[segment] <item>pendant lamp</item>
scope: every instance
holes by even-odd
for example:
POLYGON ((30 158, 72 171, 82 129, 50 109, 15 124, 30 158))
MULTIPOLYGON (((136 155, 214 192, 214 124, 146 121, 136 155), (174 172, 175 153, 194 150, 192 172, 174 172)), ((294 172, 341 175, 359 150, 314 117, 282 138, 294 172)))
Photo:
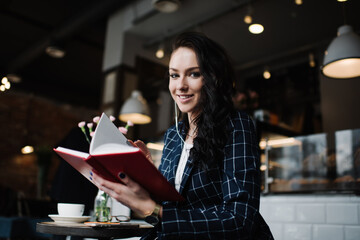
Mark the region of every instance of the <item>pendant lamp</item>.
POLYGON ((322 73, 326 76, 331 78, 342 79, 352 78, 360 76, 360 37, 356 34, 354 32, 352 27, 348 25, 344 25, 338 28, 338 35, 330 44, 328 48, 325 53, 322 69, 322 73))
POLYGON ((146 124, 151 122, 150 112, 145 98, 143 98, 140 91, 136 90, 134 90, 131 95, 125 102, 120 110, 119 119, 124 122, 130 121, 129 120, 135 124, 146 124))
POLYGON ((152 0, 152 4, 158 11, 166 13, 170 13, 174 12, 178 10, 180 6, 180 1, 178 0, 152 0))

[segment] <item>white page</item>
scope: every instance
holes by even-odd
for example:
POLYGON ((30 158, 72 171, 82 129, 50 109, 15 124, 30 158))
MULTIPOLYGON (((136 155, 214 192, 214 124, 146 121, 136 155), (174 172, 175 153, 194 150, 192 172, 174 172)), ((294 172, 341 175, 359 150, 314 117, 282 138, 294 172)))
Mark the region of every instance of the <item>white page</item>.
POLYGON ((66 148, 61 147, 57 147, 56 149, 62 152, 68 153, 72 155, 80 157, 85 159, 88 158, 89 154, 87 153, 86 153, 79 151, 66 148))
POLYGON ((129 143, 128 143, 127 139, 110 120, 105 113, 103 113, 97 126, 93 137, 90 146, 90 155, 113 153, 130 152, 134 152, 139 150, 138 148, 134 147, 129 143))

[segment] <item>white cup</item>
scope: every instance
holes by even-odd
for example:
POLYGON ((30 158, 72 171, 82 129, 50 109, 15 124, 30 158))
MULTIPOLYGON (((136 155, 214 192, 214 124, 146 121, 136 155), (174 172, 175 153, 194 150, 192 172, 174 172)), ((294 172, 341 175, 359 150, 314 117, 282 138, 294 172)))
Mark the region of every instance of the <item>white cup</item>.
POLYGON ((77 216, 82 216, 85 208, 85 205, 83 204, 63 203, 58 203, 57 206, 57 208, 59 216, 74 216, 79 217, 77 216))

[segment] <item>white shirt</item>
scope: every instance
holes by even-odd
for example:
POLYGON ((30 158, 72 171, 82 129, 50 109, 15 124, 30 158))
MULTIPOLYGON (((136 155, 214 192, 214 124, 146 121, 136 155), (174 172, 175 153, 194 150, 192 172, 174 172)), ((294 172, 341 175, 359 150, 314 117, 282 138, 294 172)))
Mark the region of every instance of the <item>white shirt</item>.
POLYGON ((184 141, 184 146, 181 154, 175 178, 175 187, 177 191, 179 191, 183 175, 186 164, 189 157, 189 155, 190 151, 193 146, 193 144, 189 144, 185 142, 184 141))

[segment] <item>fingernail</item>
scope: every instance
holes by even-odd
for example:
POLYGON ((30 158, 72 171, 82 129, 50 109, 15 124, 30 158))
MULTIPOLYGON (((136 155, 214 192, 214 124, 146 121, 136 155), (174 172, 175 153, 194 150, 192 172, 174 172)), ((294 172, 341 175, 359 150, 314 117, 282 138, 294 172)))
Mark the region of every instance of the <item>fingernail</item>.
POLYGON ((91 176, 88 178, 91 180, 93 180, 91 176))
POLYGON ((122 180, 123 179, 126 177, 125 173, 120 173, 119 176, 122 180))
POLYGON ((93 172, 91 171, 90 170, 90 175, 93 176, 93 172))

